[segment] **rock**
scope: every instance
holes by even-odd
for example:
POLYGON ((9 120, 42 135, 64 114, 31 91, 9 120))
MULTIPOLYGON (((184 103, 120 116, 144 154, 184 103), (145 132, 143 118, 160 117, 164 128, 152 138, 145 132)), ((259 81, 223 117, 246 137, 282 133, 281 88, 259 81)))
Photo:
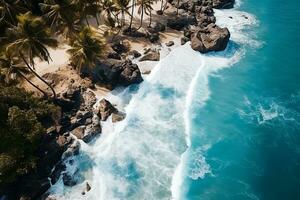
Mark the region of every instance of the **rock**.
POLYGON ((112 67, 120 69, 121 73, 119 75, 118 79, 118 83, 123 86, 127 86, 135 83, 139 83, 143 81, 140 70, 139 69, 137 64, 133 64, 131 60, 126 60, 123 62, 115 65, 112 67))
POLYGON ((141 58, 140 59, 139 61, 159 61, 160 59, 160 55, 159 51, 155 50, 151 50, 150 52, 145 55, 141 58))
POLYGON ((139 31, 135 28, 133 27, 130 29, 128 28, 122 31, 124 32, 122 32, 124 36, 125 35, 132 37, 138 37, 136 38, 141 37, 146 37, 147 34, 139 31))
POLYGON ((98 62, 95 69, 92 74, 94 82, 99 82, 103 85, 105 85, 110 89, 112 89, 117 86, 128 86, 132 84, 136 84, 142 82, 143 80, 139 69, 137 64, 133 64, 131 60, 126 60, 119 62, 114 62, 110 61, 103 61, 100 63, 98 62))
POLYGON ((128 49, 125 45, 123 41, 116 41, 112 43, 111 46, 114 51, 119 54, 120 54, 124 53, 128 51, 128 49))
POLYGON ((121 121, 126 117, 126 114, 121 112, 116 112, 118 113, 112 113, 112 121, 113 123, 121 121))
POLYGON ((161 10, 157 10, 156 13, 158 15, 163 15, 163 11, 161 10))
POLYGON ((87 125, 85 130, 83 139, 82 140, 87 143, 91 141, 97 136, 101 133, 101 125, 99 121, 98 117, 93 117, 92 122, 91 124, 87 125))
POLYGON ((63 155, 64 159, 65 159, 72 156, 80 154, 79 153, 80 147, 80 143, 77 141, 76 141, 72 143, 67 149, 64 153, 63 155))
POLYGON ((214 15, 214 11, 213 11, 212 7, 208 6, 196 6, 195 10, 197 23, 198 23, 198 26, 203 27, 205 27, 212 23, 215 23, 216 21, 216 19, 214 15))
POLYGON ((68 173, 63 173, 63 179, 62 177, 64 185, 69 186, 73 186, 77 184, 77 181, 72 177, 74 176, 68 173))
POLYGON ((212 7, 218 9, 228 9, 233 8, 235 1, 236 0, 213 0, 212 3, 212 7))
POLYGON ((115 52, 109 52, 107 56, 107 58, 112 59, 121 60, 121 58, 120 54, 119 54, 115 52))
POLYGON ((181 40, 181 45, 183 45, 187 42, 191 40, 190 39, 186 37, 182 37, 181 40))
POLYGON ((91 187, 87 181, 86 183, 86 190, 88 193, 91 189, 91 187))
POLYGON ((129 55, 133 55, 135 59, 136 58, 137 58, 141 56, 141 52, 140 54, 137 50, 133 50, 129 52, 129 55))
POLYGON ((147 70, 143 72, 142 73, 142 74, 146 74, 146 75, 151 73, 151 70, 147 70))
POLYGON ((179 17, 168 19, 167 22, 167 26, 173 29, 177 30, 181 30, 185 27, 187 27, 187 26, 196 24, 196 18, 193 16, 177 16, 179 17))
POLYGON ((167 45, 169 47, 174 45, 174 41, 170 41, 166 43, 166 47, 167 45))
POLYGON ((66 165, 61 161, 57 164, 56 165, 50 176, 51 182, 51 184, 55 184, 59 179, 62 172, 66 170, 66 165))
POLYGON ((99 108, 98 115, 102 121, 106 121, 109 116, 113 113, 117 112, 117 110, 108 100, 104 99, 102 99, 99 103, 99 108))
POLYGON ((157 42, 160 38, 159 39, 159 34, 157 33, 150 33, 148 36, 150 42, 153 43, 157 42))
POLYGON ((202 53, 206 53, 210 51, 221 51, 225 49, 229 41, 230 35, 229 30, 226 28, 221 28, 214 24, 210 24, 207 28, 201 29, 194 33, 191 39, 191 48, 202 53))
POLYGON ((72 131, 71 133, 75 136, 76 136, 77 139, 83 139, 86 126, 80 126, 78 127, 73 130, 72 131))
POLYGON ((194 12, 196 6, 209 6, 218 9, 226 9, 233 8, 235 1, 236 0, 183 0, 179 1, 179 5, 177 0, 170 0, 169 2, 174 6, 180 8, 178 9, 183 9, 187 11, 194 12))
POLYGON ((147 30, 151 33, 157 33, 165 31, 166 28, 165 25, 159 22, 153 22, 150 27, 147 28, 147 30))

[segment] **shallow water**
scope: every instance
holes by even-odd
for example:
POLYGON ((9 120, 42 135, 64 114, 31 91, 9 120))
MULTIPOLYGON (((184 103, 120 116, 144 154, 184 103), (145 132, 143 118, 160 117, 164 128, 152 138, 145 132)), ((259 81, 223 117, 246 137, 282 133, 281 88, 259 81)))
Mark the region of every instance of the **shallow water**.
POLYGON ((51 188, 50 192, 60 199, 87 199, 94 200, 137 199, 141 200, 176 199, 294 199, 299 195, 297 188, 300 184, 300 123, 300 95, 298 78, 300 74, 296 53, 300 45, 296 35, 299 22, 296 8, 300 6, 296 0, 288 5, 280 0, 270 1, 266 0, 256 1, 245 0, 233 10, 216 11, 217 23, 221 26, 227 26, 231 32, 231 40, 226 51, 203 55, 192 50, 187 44, 174 50, 157 65, 149 77, 140 86, 133 86, 118 96, 121 98, 132 96, 126 109, 127 116, 125 120, 114 125, 108 122, 103 124, 103 135, 91 145, 82 144, 80 155, 72 158, 68 165, 68 170, 80 183, 73 187, 64 187, 61 180, 51 188), (93 187, 84 197, 81 193, 84 189, 86 180, 93 187))

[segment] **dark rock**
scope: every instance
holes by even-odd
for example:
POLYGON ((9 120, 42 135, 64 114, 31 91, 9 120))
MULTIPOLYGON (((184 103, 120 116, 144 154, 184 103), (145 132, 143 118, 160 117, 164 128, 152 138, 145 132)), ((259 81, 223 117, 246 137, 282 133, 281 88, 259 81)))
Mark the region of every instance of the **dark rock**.
POLYGON ((201 29, 194 33, 191 39, 191 46, 193 49, 202 53, 206 53, 210 51, 221 51, 225 49, 229 41, 230 35, 229 30, 226 28, 221 28, 214 24, 210 24, 207 28, 201 29))
POLYGON ((108 52, 107 58, 112 59, 121 60, 121 58, 120 54, 119 54, 115 52, 110 52, 109 54, 108 52))
POLYGON ((140 54, 137 50, 133 50, 129 52, 129 55, 133 55, 135 59, 136 58, 137 58, 141 56, 141 52, 140 54))
POLYGON ((181 40, 181 45, 183 45, 187 42, 191 40, 187 37, 182 37, 181 40))
POLYGON ((88 193, 91 189, 91 186, 90 185, 87 181, 86 184, 86 190, 88 193))
POLYGON ((166 43, 166 47, 167 45, 169 47, 174 45, 174 41, 170 41, 166 43))
POLYGON ((173 29, 177 30, 181 30, 185 27, 189 26, 190 25, 195 25, 196 23, 196 18, 193 16, 177 16, 179 17, 168 19, 167 22, 167 26, 173 29))
POLYGON ((99 108, 98 115, 102 121, 106 121, 109 116, 113 113, 117 112, 117 110, 108 100, 104 99, 102 99, 99 103, 99 108))
POLYGON ((163 11, 161 10, 157 10, 156 13, 158 15, 163 15, 163 11))
POLYGON ((236 0, 212 0, 212 7, 218 9, 228 9, 233 8, 235 1, 236 0))
POLYGON ((140 70, 139 69, 137 64, 133 64, 131 60, 127 60, 125 61, 114 66, 112 66, 121 69, 121 73, 119 75, 119 79, 118 81, 120 85, 127 86, 131 84, 138 83, 142 82, 143 81, 140 70))
POLYGON ((121 112, 116 112, 118 113, 112 113, 112 121, 113 123, 121 121, 126 117, 126 114, 121 112))
POLYGON ((77 141, 76 141, 72 143, 67 149, 64 153, 64 155, 63 153, 64 159, 65 159, 72 156, 80 154, 79 153, 80 147, 80 143, 77 141))
POLYGON ((212 23, 215 23, 216 21, 216 19, 214 15, 214 11, 213 11, 212 7, 206 6, 197 6, 195 9, 197 24, 198 22, 198 26, 203 27, 205 27, 212 23))
POLYGON ((150 42, 153 43, 157 42, 160 38, 159 39, 159 34, 157 33, 150 33, 148 36, 150 42))
POLYGON ((62 177, 64 185, 69 186, 73 186, 77 184, 77 181, 72 177, 74 176, 68 173, 63 173, 63 179, 62 177))
POLYGON ((165 25, 159 22, 153 22, 150 27, 147 28, 147 30, 151 33, 156 33, 165 31, 166 28, 165 25))
POLYGON ((124 45, 123 41, 116 41, 112 43, 111 46, 114 51, 119 54, 120 54, 124 53, 128 51, 128 48, 124 45))
POLYGON ((226 9, 233 8, 235 1, 236 0, 183 0, 179 1, 179 5, 177 0, 170 0, 169 2, 174 6, 180 8, 178 9, 183 9, 187 11, 194 12, 196 6, 209 6, 218 9, 226 9))
POLYGON ((138 37, 136 38, 141 37, 145 37, 148 35, 145 33, 141 32, 136 29, 137 28, 132 27, 131 29, 127 28, 128 29, 123 30, 123 35, 126 35, 132 37, 138 37))
POLYGON ((159 51, 155 50, 152 50, 149 52, 140 59, 139 61, 159 61, 160 59, 160 55, 159 51))
POLYGON ((50 176, 51 182, 51 184, 55 184, 58 180, 62 172, 66 170, 66 165, 61 161, 57 164, 56 165, 50 176))
POLYGON ((93 73, 94 73, 93 78, 95 82, 107 83, 108 85, 111 89, 117 86, 117 85, 124 86, 130 86, 128 85, 139 83, 143 81, 140 71, 137 65, 132 63, 129 59, 121 62, 107 62, 98 63, 96 68, 93 73))
POLYGON ((93 118, 92 123, 86 126, 85 132, 84 134, 83 141, 87 143, 91 141, 97 136, 101 133, 101 127, 98 117, 97 119, 93 118))

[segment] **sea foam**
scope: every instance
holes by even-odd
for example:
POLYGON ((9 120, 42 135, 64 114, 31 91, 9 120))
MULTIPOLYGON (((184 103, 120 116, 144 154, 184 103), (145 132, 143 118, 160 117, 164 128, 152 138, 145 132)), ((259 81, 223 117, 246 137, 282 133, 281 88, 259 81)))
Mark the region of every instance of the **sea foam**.
MULTIPOLYGON (((237 62, 244 54, 243 44, 252 43, 248 36, 244 34, 244 28, 251 26, 256 23, 255 17, 235 10, 221 11, 216 10, 217 22, 219 26, 227 26, 231 33, 231 40, 225 52, 211 53, 204 55, 192 50, 189 43, 174 50, 170 54, 160 61, 146 80, 141 84, 125 109, 127 117, 121 122, 112 125, 110 117, 103 125, 103 132, 100 138, 91 145, 83 145, 78 156, 71 158, 67 170, 73 176, 83 177, 76 186, 70 187, 63 186, 62 178, 48 191, 58 199, 79 199, 98 200, 133 199, 146 200, 182 199, 181 190, 183 179, 186 175, 186 165, 187 153, 191 144, 190 138, 191 130, 190 117, 193 113, 191 105, 195 103, 203 107, 210 96, 209 83, 209 75, 224 67, 228 67, 237 62), (84 195, 81 194, 87 181, 91 186, 91 190, 84 195), (200 97, 195 100, 195 96, 200 97)), ((195 167, 191 170, 193 179, 202 178, 211 171, 203 156, 200 152, 195 155, 195 167)), ((130 96, 130 88, 119 96, 130 96)))

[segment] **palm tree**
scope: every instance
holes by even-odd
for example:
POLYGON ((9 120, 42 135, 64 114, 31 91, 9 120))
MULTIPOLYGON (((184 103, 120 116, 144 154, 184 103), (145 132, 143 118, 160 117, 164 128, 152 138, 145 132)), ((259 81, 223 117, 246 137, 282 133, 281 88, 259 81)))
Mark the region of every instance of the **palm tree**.
POLYGON ((153 9, 151 5, 152 5, 153 1, 151 0, 138 0, 137 3, 138 7, 139 5, 138 11, 139 15, 140 13, 141 15, 140 25, 138 29, 140 29, 141 28, 143 24, 143 20, 144 12, 148 15, 150 15, 150 24, 148 25, 151 25, 152 19, 152 11, 153 9))
POLYGON ((101 11, 105 14, 105 18, 106 16, 108 23, 109 21, 110 25, 113 25, 115 22, 116 19, 118 26, 119 24, 119 20, 116 14, 115 14, 118 10, 116 6, 113 2, 112 0, 100 0, 101 2, 101 11))
POLYGON ((67 52, 71 55, 70 60, 71 64, 77 69, 78 73, 81 73, 83 68, 85 67, 90 68, 94 66, 97 59, 101 56, 103 49, 102 41, 100 39, 96 34, 96 32, 92 29, 88 27, 83 27, 82 30, 77 36, 74 41, 71 45, 71 48, 67 52))
POLYGON ((79 12, 80 15, 82 19, 85 19, 87 25, 90 26, 89 22, 88 21, 88 17, 91 16, 95 17, 96 20, 98 25, 99 25, 98 15, 97 17, 97 15, 100 10, 101 7, 99 2, 94 0, 72 0, 72 4, 76 7, 79 12))
POLYGON ((5 78, 5 83, 9 84, 13 81, 11 80, 22 79, 26 80, 30 85, 31 85, 46 96, 47 96, 46 92, 41 89, 31 81, 27 78, 25 74, 29 73, 29 71, 27 67, 25 67, 21 60, 8 54, 9 53, 5 53, 1 58, 0 56, 0 74, 3 74, 5 78))
POLYGON ((132 0, 131 8, 130 23, 128 29, 131 30, 132 26, 134 11, 135 5, 135 3, 136 5, 135 0, 132 0))
POLYGON ((130 0, 113 0, 114 4, 115 4, 117 9, 121 12, 122 17, 121 22, 121 26, 122 28, 125 24, 125 13, 129 15, 130 16, 132 15, 128 12, 130 0))
POLYGON ((50 24, 50 28, 53 30, 63 33, 68 37, 73 37, 77 31, 78 29, 78 14, 76 8, 76 7, 72 2, 71 0, 44 0, 44 3, 39 3, 39 5, 43 13, 44 13, 42 17, 46 22, 50 24))
POLYGON ((42 18, 33 16, 30 12, 25 13, 17 17, 18 24, 7 29, 7 35, 9 42, 6 47, 6 51, 10 54, 20 57, 27 67, 33 74, 43 82, 51 89, 53 93, 53 97, 56 98, 56 94, 52 86, 39 75, 35 72, 34 65, 34 58, 37 57, 45 61, 49 62, 50 58, 50 55, 47 49, 47 46, 52 47, 57 47, 57 40, 51 37, 50 29, 46 27, 44 22, 42 18))
POLYGON ((21 6, 19 5, 20 1, 21 0, 0 0, 0 23, 5 23, 12 24, 16 23, 16 17, 20 11, 21 10, 21 6))

